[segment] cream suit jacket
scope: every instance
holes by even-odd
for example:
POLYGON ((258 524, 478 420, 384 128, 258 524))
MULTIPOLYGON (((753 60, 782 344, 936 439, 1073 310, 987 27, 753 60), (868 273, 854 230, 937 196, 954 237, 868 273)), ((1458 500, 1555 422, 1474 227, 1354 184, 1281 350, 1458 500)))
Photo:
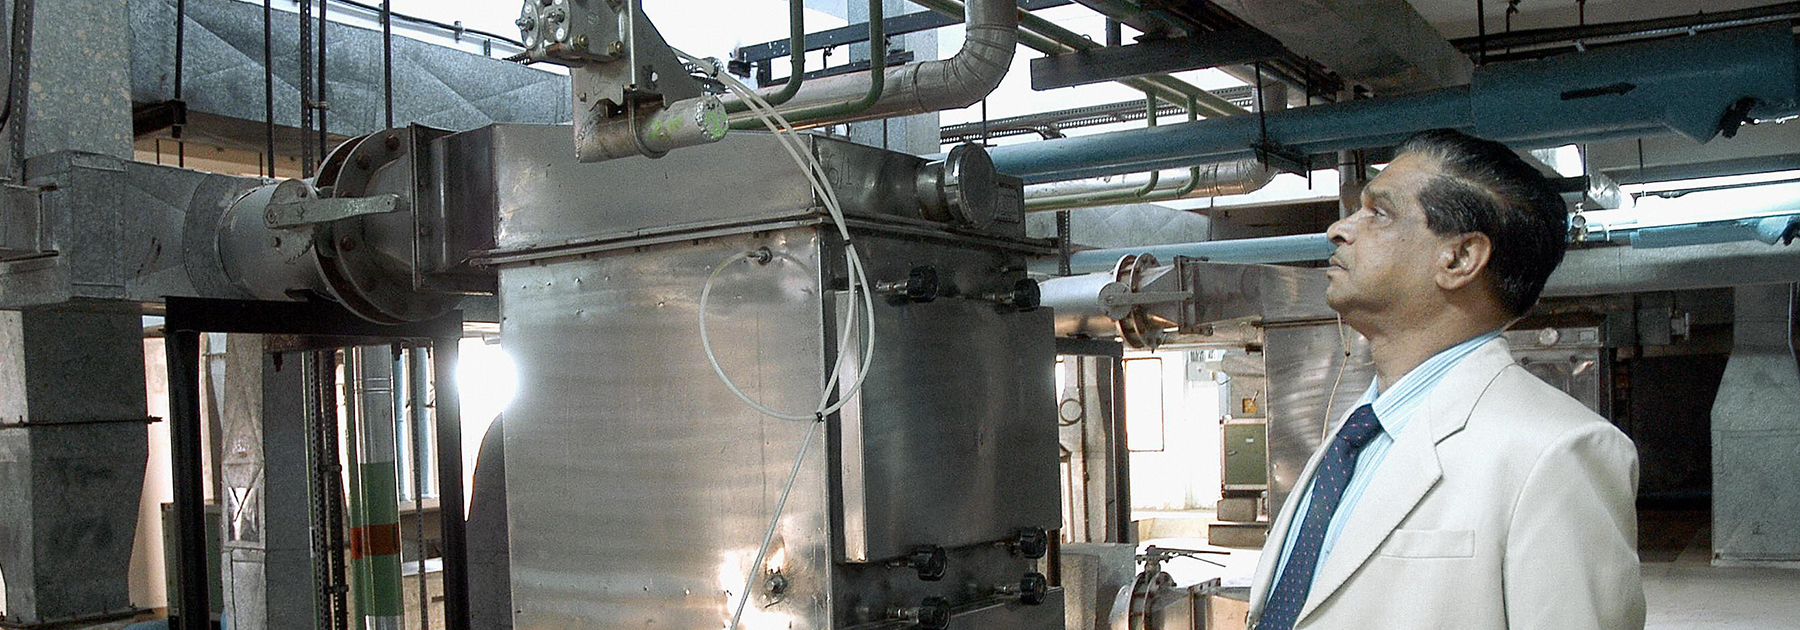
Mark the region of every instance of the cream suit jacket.
MULTIPOLYGON (((1634 445, 1608 422, 1515 364, 1504 339, 1495 339, 1463 359, 1427 395, 1417 415, 1399 435, 1330 552, 1318 568, 1296 628, 1364 630, 1519 630, 1642 629, 1645 612, 1636 546, 1637 457, 1634 445)), ((1296 491, 1274 522, 1253 581, 1251 623, 1259 616, 1298 503, 1296 491)), ((1299 478, 1298 488, 1310 483, 1321 456, 1316 453, 1299 478)))

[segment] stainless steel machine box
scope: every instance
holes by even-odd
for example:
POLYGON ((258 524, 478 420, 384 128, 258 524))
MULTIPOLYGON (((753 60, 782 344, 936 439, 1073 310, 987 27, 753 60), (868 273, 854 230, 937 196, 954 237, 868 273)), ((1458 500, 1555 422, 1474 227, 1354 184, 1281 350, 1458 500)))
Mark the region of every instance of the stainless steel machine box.
MULTIPOLYGON (((504 346, 518 367, 520 390, 504 419, 515 628, 725 628, 811 422, 764 417, 733 396, 714 373, 700 341, 698 302, 709 275, 731 256, 767 248, 766 259, 728 264, 715 277, 706 322, 719 365, 751 398, 780 411, 811 413, 827 383, 849 297, 842 241, 800 171, 769 135, 743 134, 659 158, 580 164, 573 160, 566 128, 499 126, 447 139, 488 164, 466 163, 470 177, 491 177, 485 191, 446 203, 493 205, 499 219, 496 251, 504 346)), ((933 166, 920 158, 808 135, 802 141, 831 174, 871 280, 903 284, 918 268, 934 269, 940 288, 929 302, 902 293, 875 297, 875 349, 865 386, 841 412, 828 418, 804 461, 751 594, 741 629, 934 627, 933 606, 951 629, 1062 628, 1061 595, 1041 584, 1034 598, 1028 574, 1047 572, 1038 558, 1060 522, 1051 314, 1011 300, 1027 256, 1045 245, 1024 238, 1018 181, 990 177, 992 211, 987 222, 931 219, 933 166), (943 577, 922 580, 937 562, 943 577)))

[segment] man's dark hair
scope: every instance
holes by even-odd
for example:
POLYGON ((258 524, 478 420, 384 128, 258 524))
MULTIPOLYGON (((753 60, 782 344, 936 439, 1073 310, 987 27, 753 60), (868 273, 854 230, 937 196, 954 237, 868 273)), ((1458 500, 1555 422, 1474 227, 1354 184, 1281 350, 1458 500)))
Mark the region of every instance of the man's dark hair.
POLYGON ((1514 316, 1521 316, 1535 304, 1550 274, 1563 259, 1566 246, 1567 206, 1544 175, 1505 145, 1446 128, 1417 133, 1401 143, 1396 155, 1416 154, 1432 159, 1442 171, 1418 194, 1430 229, 1441 236, 1479 232, 1488 236, 1494 247, 1486 269, 1499 298, 1514 316))

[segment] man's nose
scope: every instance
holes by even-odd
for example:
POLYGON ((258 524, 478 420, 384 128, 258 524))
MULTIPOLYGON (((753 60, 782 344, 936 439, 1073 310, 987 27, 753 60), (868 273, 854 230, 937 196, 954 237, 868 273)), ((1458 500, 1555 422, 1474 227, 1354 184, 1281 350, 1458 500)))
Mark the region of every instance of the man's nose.
POLYGON ((1335 245, 1343 245, 1351 241, 1351 237, 1350 230, 1347 219, 1340 219, 1332 224, 1326 231, 1329 241, 1335 245))

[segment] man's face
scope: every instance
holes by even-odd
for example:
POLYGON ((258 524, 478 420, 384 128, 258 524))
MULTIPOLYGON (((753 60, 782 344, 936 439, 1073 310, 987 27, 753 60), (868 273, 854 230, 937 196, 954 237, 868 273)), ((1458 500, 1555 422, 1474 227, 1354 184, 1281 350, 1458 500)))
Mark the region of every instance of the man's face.
POLYGON ((1443 301, 1436 280, 1439 259, 1451 237, 1437 235, 1428 227, 1424 207, 1420 205, 1419 195, 1438 173, 1434 160, 1411 153, 1397 158, 1365 187, 1361 195, 1361 208, 1330 226, 1326 234, 1338 247, 1328 266, 1327 301, 1331 307, 1352 322, 1381 323, 1399 321, 1420 309, 1443 301))

